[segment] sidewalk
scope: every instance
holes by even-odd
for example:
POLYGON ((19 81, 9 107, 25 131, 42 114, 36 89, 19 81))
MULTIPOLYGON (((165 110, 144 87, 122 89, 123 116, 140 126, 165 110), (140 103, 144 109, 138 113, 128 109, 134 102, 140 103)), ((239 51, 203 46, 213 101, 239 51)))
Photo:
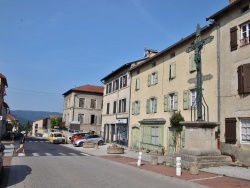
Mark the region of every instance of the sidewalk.
MULTIPOLYGON (((77 148, 86 153, 95 156, 105 158, 117 162, 136 167, 142 169, 152 171, 158 173, 164 174, 164 175, 176 178, 194 182, 211 187, 219 187, 217 188, 226 187, 250 187, 250 167, 228 166, 212 167, 201 169, 199 169, 199 174, 195 175, 190 174, 189 170, 182 170, 181 176, 176 176, 176 168, 172 165, 166 165, 164 162, 167 156, 158 156, 158 165, 151 165, 151 155, 147 153, 142 153, 142 165, 137 167, 137 164, 139 153, 131 150, 125 149, 124 154, 107 154, 107 148, 111 144, 105 144, 107 145, 98 146, 98 149, 94 148, 77 148)), ((71 147, 71 144, 64 146, 71 147)))

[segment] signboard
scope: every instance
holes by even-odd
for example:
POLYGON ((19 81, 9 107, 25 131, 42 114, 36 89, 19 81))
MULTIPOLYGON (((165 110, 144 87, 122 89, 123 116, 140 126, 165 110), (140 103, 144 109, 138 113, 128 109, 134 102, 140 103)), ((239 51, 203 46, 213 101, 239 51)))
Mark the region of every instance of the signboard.
POLYGON ((116 119, 116 124, 127 124, 127 120, 129 119, 125 118, 123 119, 116 119))

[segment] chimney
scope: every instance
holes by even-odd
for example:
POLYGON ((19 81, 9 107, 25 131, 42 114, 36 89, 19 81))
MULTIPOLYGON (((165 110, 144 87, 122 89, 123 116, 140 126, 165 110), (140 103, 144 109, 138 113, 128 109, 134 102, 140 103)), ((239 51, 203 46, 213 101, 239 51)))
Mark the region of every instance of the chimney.
POLYGON ((229 0, 229 4, 231 4, 237 0, 229 0))
POLYGON ((158 51, 157 50, 149 49, 145 48, 144 51, 145 49, 144 57, 151 57, 158 53, 158 51))

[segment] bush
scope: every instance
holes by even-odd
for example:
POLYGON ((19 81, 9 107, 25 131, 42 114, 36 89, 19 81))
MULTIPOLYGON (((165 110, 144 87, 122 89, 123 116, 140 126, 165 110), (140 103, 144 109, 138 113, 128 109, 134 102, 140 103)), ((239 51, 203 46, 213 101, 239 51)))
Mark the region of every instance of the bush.
POLYGON ((170 123, 171 127, 177 128, 176 129, 176 131, 181 132, 183 128, 183 126, 179 123, 182 121, 184 121, 184 117, 182 116, 180 111, 176 112, 174 112, 170 118, 170 123))

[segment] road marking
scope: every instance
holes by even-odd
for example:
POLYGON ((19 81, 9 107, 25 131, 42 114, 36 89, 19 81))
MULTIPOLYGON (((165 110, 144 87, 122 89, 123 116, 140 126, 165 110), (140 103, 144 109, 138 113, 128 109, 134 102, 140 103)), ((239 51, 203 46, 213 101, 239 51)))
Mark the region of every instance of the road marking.
POLYGON ((59 153, 60 155, 65 156, 67 154, 61 153, 59 153))
POLYGON ((85 156, 91 156, 89 154, 83 153, 79 153, 85 156))
POLYGON ((32 153, 33 156, 39 156, 39 154, 37 153, 32 153))
POLYGON ((25 153, 18 153, 18 156, 23 157, 21 156, 25 156, 25 153))
POLYGON ((77 156, 77 154, 73 153, 69 153, 70 155, 77 156))
POLYGON ((45 155, 50 156, 51 156, 53 155, 49 153, 45 153, 45 155))

